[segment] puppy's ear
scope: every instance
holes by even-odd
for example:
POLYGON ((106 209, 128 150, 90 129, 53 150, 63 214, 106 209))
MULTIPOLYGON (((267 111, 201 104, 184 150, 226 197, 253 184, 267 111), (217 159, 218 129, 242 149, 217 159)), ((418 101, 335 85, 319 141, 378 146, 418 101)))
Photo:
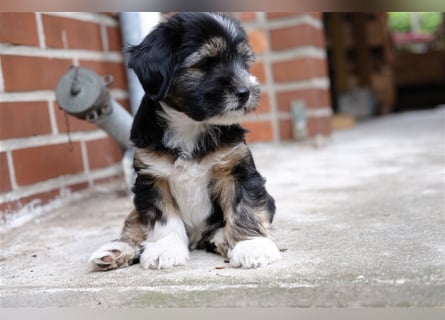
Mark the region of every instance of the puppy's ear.
POLYGON ((174 48, 178 38, 178 34, 174 34, 174 31, 164 25, 160 25, 144 38, 140 45, 133 46, 128 49, 130 56, 128 66, 134 70, 146 94, 151 100, 158 101, 163 99, 167 94, 171 84, 176 67, 177 60, 174 48))

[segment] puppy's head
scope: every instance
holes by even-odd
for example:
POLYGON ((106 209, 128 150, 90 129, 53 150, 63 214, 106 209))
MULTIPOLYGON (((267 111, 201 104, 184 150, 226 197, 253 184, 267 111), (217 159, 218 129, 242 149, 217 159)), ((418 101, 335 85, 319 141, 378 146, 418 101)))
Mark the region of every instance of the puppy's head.
POLYGON ((147 95, 151 100, 163 102, 172 108, 184 113, 193 120, 218 124, 227 124, 237 122, 239 117, 256 107, 259 99, 259 84, 249 71, 249 66, 253 61, 254 55, 250 48, 245 31, 236 20, 222 15, 210 13, 181 13, 172 17, 167 22, 162 23, 143 40, 140 44, 129 49, 130 55, 129 67, 135 71, 147 95))

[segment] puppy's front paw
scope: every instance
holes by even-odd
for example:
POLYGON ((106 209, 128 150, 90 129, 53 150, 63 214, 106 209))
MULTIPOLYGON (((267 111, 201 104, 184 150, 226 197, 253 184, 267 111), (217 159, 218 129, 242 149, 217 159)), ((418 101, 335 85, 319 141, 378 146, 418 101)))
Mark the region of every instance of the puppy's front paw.
POLYGON ((135 255, 135 251, 133 247, 124 242, 120 241, 113 241, 102 246, 93 253, 90 258, 89 262, 93 270, 104 271, 128 266, 132 262, 135 255))
POLYGON ((164 269, 179 265, 184 265, 189 257, 189 251, 187 245, 175 235, 173 234, 151 243, 148 241, 144 242, 144 251, 141 256, 140 261, 141 266, 145 269, 164 269))
POLYGON ((262 237, 258 237, 253 239, 241 241, 236 244, 233 249, 228 251, 228 257, 230 258, 230 262, 233 267, 254 268, 265 266, 281 259, 280 253, 273 241, 268 238, 262 237))

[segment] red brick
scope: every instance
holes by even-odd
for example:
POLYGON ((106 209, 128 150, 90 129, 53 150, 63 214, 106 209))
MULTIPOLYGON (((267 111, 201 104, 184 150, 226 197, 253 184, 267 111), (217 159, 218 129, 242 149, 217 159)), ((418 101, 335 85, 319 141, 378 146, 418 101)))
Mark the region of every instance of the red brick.
POLYGON ((243 22, 249 22, 255 20, 256 20, 256 13, 254 12, 238 12, 236 16, 238 20, 242 21, 243 22))
POLYGON ((314 18, 321 20, 322 18, 322 14, 324 13, 320 12, 310 12, 309 14, 314 18))
POLYGON ((127 89, 127 80, 125 67, 123 63, 115 62, 108 62, 88 61, 82 60, 79 64, 83 67, 89 68, 95 71, 98 75, 102 76, 106 74, 109 74, 113 76, 113 83, 108 87, 113 88, 127 89))
POLYGON ((272 125, 270 121, 264 121, 252 122, 244 121, 246 122, 242 122, 242 126, 249 131, 246 136, 246 140, 249 142, 261 142, 272 141, 273 139, 273 134, 272 125))
POLYGON ((267 14, 267 18, 270 19, 280 19, 294 17, 302 15, 304 13, 298 12, 268 12, 267 14))
POLYGON ((329 136, 330 135, 332 130, 331 127, 331 118, 329 117, 311 117, 307 119, 307 125, 308 135, 309 137, 313 137, 317 135, 329 136))
POLYGON ((260 101, 258 106, 254 112, 257 113, 266 113, 270 112, 270 100, 268 95, 264 93, 262 93, 260 97, 260 101))
POLYGON ((264 31, 258 30, 253 30, 248 32, 248 35, 249 43, 253 51, 257 54, 264 54, 267 49, 267 40, 264 31))
POLYGON ((325 41, 323 31, 322 29, 317 29, 309 25, 305 24, 278 29, 270 30, 271 48, 273 51, 277 51, 289 49, 301 46, 311 45, 323 48, 325 47, 325 41))
POLYGON ((250 69, 251 73, 256 77, 259 82, 264 84, 266 82, 265 69, 264 63, 260 62, 256 62, 254 63, 253 63, 250 69))
POLYGON ((321 19, 321 12, 268 12, 267 15, 268 19, 282 19, 300 16, 304 15, 308 15, 308 14, 315 18, 320 19, 321 19))
POLYGON ((38 204, 39 206, 44 205, 58 197, 61 191, 57 190, 51 190, 51 191, 40 193, 35 194, 31 196, 25 197, 18 200, 5 202, 0 204, 0 221, 5 219, 7 214, 10 214, 16 212, 37 199, 40 200, 38 204))
POLYGON ((55 108, 55 114, 58 131, 64 133, 70 132, 87 131, 97 130, 99 128, 95 125, 85 120, 79 119, 74 116, 65 113, 60 107, 57 103, 55 103, 56 107, 55 108))
POLYGON ((274 80, 277 82, 285 82, 305 80, 315 77, 323 77, 327 76, 327 67, 326 60, 322 60, 313 58, 300 58, 292 60, 277 62, 273 64, 273 70, 274 80))
POLYGON ((47 102, 12 102, 8 103, 0 103, 0 139, 7 139, 33 136, 51 133, 51 126, 47 102))
POLYGON ((72 142, 72 151, 70 151, 71 146, 67 143, 55 145, 51 145, 17 150, 12 152, 16 178, 18 185, 27 185, 47 180, 52 178, 56 178, 63 175, 80 173, 84 170, 82 160, 81 148, 79 142, 72 142))
POLYGON ((109 51, 118 51, 122 52, 124 48, 122 41, 120 30, 118 27, 107 27, 107 33, 108 39, 109 51))
POLYGON ((30 12, 26 13, 10 13, 0 12, 0 42, 4 43, 8 43, 21 45, 25 45, 38 46, 39 44, 35 14, 30 12))
MULTIPOLYGON (((18 200, 5 202, 0 204, 0 221, 5 220, 6 216, 19 210, 37 199, 39 200, 38 206, 43 206, 59 198, 61 193, 61 189, 55 189, 49 191, 35 194, 31 196, 25 197, 18 200)), ((88 183, 80 183, 64 187, 64 189, 68 189, 72 192, 80 191, 89 187, 88 183)))
POLYGON ((289 112, 290 110, 291 102, 294 100, 303 100, 306 107, 310 108, 317 107, 327 107, 331 105, 329 91, 325 89, 307 89, 305 90, 298 90, 282 92, 277 93, 277 97, 278 109, 283 112, 289 112))
POLYGON ((120 161, 122 157, 122 153, 120 148, 118 144, 111 138, 105 138, 100 140, 90 141, 87 142, 87 150, 89 161, 90 169, 94 170, 112 165, 120 161))
POLYGON ((8 168, 6 152, 1 152, 0 155, 0 193, 2 192, 6 192, 11 190, 10 174, 8 168))
POLYGON ((72 60, 46 58, 22 56, 1 56, 1 65, 2 63, 5 90, 10 92, 15 91, 48 90, 54 90, 60 78, 68 69, 72 64, 72 60))
POLYGON ((131 105, 129 100, 127 99, 117 99, 116 101, 121 105, 123 105, 121 106, 130 113, 131 113, 131 105))
POLYGON ((282 141, 294 140, 293 136, 292 121, 289 119, 283 119, 279 121, 279 125, 280 139, 282 141))
POLYGON ((62 48, 77 49, 102 50, 102 44, 100 28, 98 24, 91 22, 83 21, 62 17, 53 16, 44 14, 42 17, 43 26, 45 34, 45 39, 47 47, 52 48, 62 48))

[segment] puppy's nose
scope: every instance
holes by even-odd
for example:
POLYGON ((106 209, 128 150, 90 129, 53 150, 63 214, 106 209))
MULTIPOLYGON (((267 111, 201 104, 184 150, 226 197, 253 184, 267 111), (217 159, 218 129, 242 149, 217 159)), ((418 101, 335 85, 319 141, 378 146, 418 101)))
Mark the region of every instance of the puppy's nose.
POLYGON ((248 88, 244 87, 238 87, 235 92, 236 97, 238 97, 240 103, 243 104, 248 100, 250 95, 250 91, 248 88))

